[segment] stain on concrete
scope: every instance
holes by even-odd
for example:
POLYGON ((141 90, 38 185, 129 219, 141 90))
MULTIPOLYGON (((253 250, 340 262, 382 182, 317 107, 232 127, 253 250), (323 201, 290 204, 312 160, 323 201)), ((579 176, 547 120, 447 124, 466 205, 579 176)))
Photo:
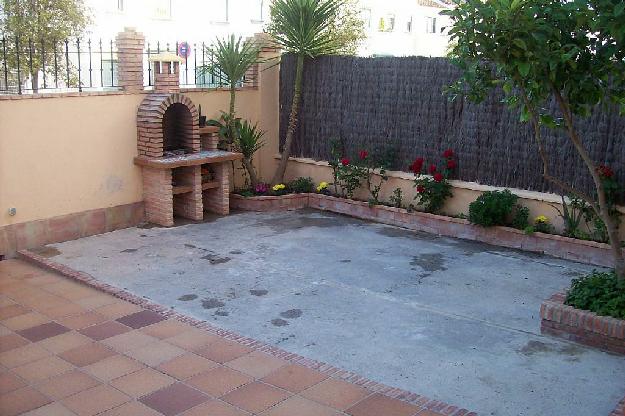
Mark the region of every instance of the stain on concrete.
POLYGON ((229 312, 221 310, 217 310, 215 313, 215 315, 220 316, 224 316, 222 317, 229 316, 229 312))
POLYGON ((244 251, 240 250, 233 250, 229 252, 229 254, 236 255, 244 254, 244 251))
POLYGON ((222 264, 230 261, 232 259, 229 257, 221 257, 217 255, 213 254, 209 254, 202 257, 201 258, 209 261, 211 265, 213 265, 222 264))
POLYGON ((586 350, 576 345, 569 344, 561 345, 549 344, 539 341, 531 340, 518 351, 523 355, 530 356, 541 353, 551 353, 568 356, 569 357, 568 361, 576 361, 578 356, 585 353, 586 350))
POLYGON ((339 261, 342 263, 349 263, 352 261, 349 259, 343 259, 339 261))
POLYGON ((432 272, 448 270, 445 266, 445 260, 444 256, 440 253, 425 253, 413 257, 410 265, 419 267, 427 272, 432 272))
POLYGON ((429 241, 434 240, 440 239, 440 237, 433 234, 429 234, 424 232, 410 230, 403 228, 384 226, 376 228, 375 232, 380 235, 388 237, 399 238, 405 238, 423 240, 429 241))
POLYGON ((272 217, 263 218, 258 221, 257 225, 270 227, 276 234, 280 234, 311 227, 323 228, 340 227, 351 225, 355 225, 360 226, 366 224, 366 222, 345 216, 325 215, 316 211, 303 210, 308 212, 304 215, 295 216, 289 215, 280 215, 272 217))
POLYGON ((140 233, 139 237, 145 238, 149 236, 145 234, 141 234, 140 233))
POLYGON ((198 298, 198 295, 194 294, 187 294, 178 298, 179 301, 189 301, 194 300, 198 298))
POLYGON ((187 248, 189 248, 193 249, 198 248, 195 245, 186 243, 183 245, 187 248))
POLYGON ((254 296, 264 296, 268 294, 268 290, 260 289, 253 289, 248 292, 254 296))
POLYGON ((289 325, 289 324, 286 320, 278 318, 271 320, 271 324, 278 327, 281 327, 289 325))
POLYGON ((214 298, 210 298, 206 299, 203 299, 201 303, 202 303, 202 307, 205 309, 214 309, 219 308, 225 306, 225 303, 218 299, 214 298))
POLYGON ((291 309, 280 313, 280 316, 287 319, 294 319, 298 318, 302 316, 302 311, 299 309, 291 309))
POLYGON ((138 249, 134 248, 126 248, 128 249, 121 250, 120 253, 133 253, 138 251, 138 249))
POLYGON ((30 250, 32 251, 39 255, 43 257, 48 258, 54 257, 59 255, 63 253, 55 247, 45 246, 37 248, 33 249, 30 250))

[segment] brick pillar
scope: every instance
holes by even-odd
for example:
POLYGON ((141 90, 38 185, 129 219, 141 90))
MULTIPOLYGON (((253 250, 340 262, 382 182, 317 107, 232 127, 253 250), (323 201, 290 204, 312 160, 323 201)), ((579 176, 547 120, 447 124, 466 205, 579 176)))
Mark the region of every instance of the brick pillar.
POLYGON ((156 169, 147 167, 143 167, 143 190, 146 215, 146 221, 164 226, 174 226, 173 209, 173 199, 172 176, 170 169, 156 169))
POLYGON ((214 180, 219 182, 219 187, 217 188, 208 190, 204 192, 203 199, 204 209, 207 211, 213 212, 219 215, 229 215, 229 165, 226 161, 222 163, 214 164, 210 165, 214 172, 215 176, 214 180))
POLYGON ((143 91, 143 52, 145 39, 142 33, 138 32, 133 28, 125 28, 123 32, 118 33, 116 40, 118 63, 118 84, 121 89, 128 92, 134 92, 143 91))
POLYGON ((180 182, 180 185, 192 185, 192 191, 174 195, 173 200, 173 213, 177 216, 197 221, 201 221, 203 217, 202 188, 201 177, 201 166, 193 166, 176 168, 174 175, 177 183, 180 182))
MULTIPOLYGON (((159 93, 161 92, 166 93, 180 92, 179 77, 179 73, 180 63, 177 61, 154 61, 154 92, 159 93)), ((177 56, 176 59, 180 59, 177 56)))

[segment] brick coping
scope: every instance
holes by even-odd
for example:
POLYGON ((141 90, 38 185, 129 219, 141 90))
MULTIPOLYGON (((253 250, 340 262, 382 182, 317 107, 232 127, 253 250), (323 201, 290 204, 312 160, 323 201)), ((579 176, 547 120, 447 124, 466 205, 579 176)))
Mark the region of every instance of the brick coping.
POLYGON ((567 292, 563 291, 554 294, 548 299, 542 302, 540 309, 541 327, 541 333, 566 339, 613 353, 625 355, 625 320, 599 315, 591 311, 578 309, 564 304, 567 292))
POLYGON ((306 207, 334 212, 402 227, 452 237, 484 242, 495 245, 535 252, 540 252, 560 258, 594 264, 607 267, 611 267, 610 248, 608 244, 537 232, 528 235, 524 231, 502 226, 486 227, 477 226, 464 219, 416 211, 409 212, 405 209, 380 205, 370 206, 367 202, 314 193, 304 193, 279 196, 260 196, 248 197, 237 194, 230 194, 231 207, 255 211, 267 211, 297 209, 306 207))
POLYGON ((338 368, 326 363, 306 358, 300 355, 288 352, 282 349, 251 338, 240 335, 236 332, 216 327, 209 323, 183 314, 161 305, 135 295, 117 287, 100 281, 89 275, 41 256, 28 250, 21 250, 17 253, 21 259, 43 268, 60 274, 68 278, 146 309, 161 314, 164 318, 174 319, 192 326, 241 344, 249 348, 268 354, 286 361, 292 364, 297 364, 368 389, 373 392, 417 406, 422 409, 441 413, 448 416, 477 416, 477 413, 405 390, 388 386, 374 381, 349 371, 338 368))

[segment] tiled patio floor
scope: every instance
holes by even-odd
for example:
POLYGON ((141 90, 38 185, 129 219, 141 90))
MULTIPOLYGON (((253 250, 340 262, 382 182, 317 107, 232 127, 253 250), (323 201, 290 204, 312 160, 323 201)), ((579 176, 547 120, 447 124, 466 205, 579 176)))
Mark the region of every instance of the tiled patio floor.
POLYGON ((179 321, 165 318, 161 315, 97 290, 17 260, 0 261, 0 415, 59 416, 71 415, 140 416, 158 415, 213 416, 265 415, 270 416, 324 416, 339 415, 362 416, 435 416, 439 414, 408 403, 379 394, 357 385, 250 348, 179 321))

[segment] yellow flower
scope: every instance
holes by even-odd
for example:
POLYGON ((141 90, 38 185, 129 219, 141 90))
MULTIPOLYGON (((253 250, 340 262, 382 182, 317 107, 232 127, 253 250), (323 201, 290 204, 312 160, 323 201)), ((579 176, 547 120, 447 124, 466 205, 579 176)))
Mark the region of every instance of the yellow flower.
POLYGON ((549 223, 549 219, 545 216, 543 215, 541 215, 535 218, 535 223, 549 223))
POLYGON ((320 182, 316 189, 317 189, 318 192, 320 192, 327 188, 328 187, 328 183, 326 182, 320 182))
POLYGON ((272 187, 272 189, 275 191, 279 191, 285 189, 286 186, 283 184, 277 184, 272 187))

